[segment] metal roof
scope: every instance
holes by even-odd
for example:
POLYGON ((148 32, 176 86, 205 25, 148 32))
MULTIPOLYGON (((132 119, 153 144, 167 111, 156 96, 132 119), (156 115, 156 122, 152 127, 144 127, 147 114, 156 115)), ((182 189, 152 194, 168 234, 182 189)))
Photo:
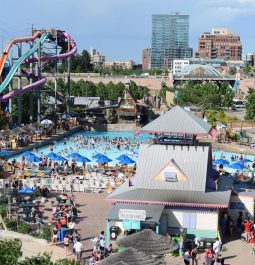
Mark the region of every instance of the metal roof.
POLYGON ((122 193, 115 194, 113 193, 108 196, 107 200, 111 202, 136 203, 144 203, 159 205, 181 206, 190 207, 196 207, 219 208, 226 208, 228 207, 231 194, 231 190, 227 191, 213 191, 207 192, 171 190, 162 190, 137 188, 135 189, 129 189, 127 186, 124 192, 122 189, 122 193))
POLYGON ((210 145, 206 144, 199 146, 177 146, 145 143, 140 145, 137 164, 136 177, 136 188, 171 190, 200 191, 205 191, 208 164, 208 160, 210 152, 210 145), (165 168, 172 161, 184 172, 187 177, 187 181, 168 182, 164 181, 160 181, 153 179, 154 176, 165 168))
POLYGON ((205 122, 203 119, 196 116, 191 112, 184 109, 176 105, 175 107, 168 111, 139 130, 140 133, 188 133, 197 135, 201 135, 208 134, 211 129, 211 125, 205 122))
POLYGON ((118 203, 118 204, 113 204, 106 218, 108 220, 119 220, 119 210, 122 209, 142 210, 145 210, 146 212, 146 220, 142 222, 154 223, 158 223, 162 214, 164 207, 163 205, 152 205, 136 204, 132 204, 132 206, 128 205, 130 204, 118 203))

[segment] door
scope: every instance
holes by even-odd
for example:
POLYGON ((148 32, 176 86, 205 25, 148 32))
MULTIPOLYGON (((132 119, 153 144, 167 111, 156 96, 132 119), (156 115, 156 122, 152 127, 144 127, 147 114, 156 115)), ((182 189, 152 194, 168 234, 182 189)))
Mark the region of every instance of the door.
POLYGON ((167 234, 168 230, 168 216, 167 214, 163 214, 160 219, 159 232, 160 234, 165 235, 167 234))

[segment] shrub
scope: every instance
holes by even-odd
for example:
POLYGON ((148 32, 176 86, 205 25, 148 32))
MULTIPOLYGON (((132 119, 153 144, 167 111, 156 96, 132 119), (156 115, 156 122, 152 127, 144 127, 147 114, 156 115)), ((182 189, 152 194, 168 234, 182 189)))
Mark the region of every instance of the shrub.
POLYGON ((15 231, 17 231, 17 221, 15 220, 10 219, 6 218, 5 221, 6 226, 8 230, 15 231))
POLYGON ((7 216, 7 206, 5 205, 1 205, 0 203, 0 216, 1 214, 2 218, 6 218, 7 216))
POLYGON ((17 232, 24 234, 29 234, 31 232, 31 228, 27 223, 21 222, 19 224, 18 222, 17 232))
POLYGON ((14 265, 18 264, 18 259, 22 256, 21 245, 22 247, 22 243, 19 239, 16 239, 12 240, 0 240, 0 264, 3 265, 14 265))

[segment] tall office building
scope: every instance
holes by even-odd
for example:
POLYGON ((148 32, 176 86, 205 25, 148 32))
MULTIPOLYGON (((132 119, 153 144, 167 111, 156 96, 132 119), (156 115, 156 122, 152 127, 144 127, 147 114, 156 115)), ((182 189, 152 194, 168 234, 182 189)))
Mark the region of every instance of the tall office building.
POLYGON ((242 45, 240 40, 240 36, 234 34, 231 30, 224 28, 214 28, 210 34, 210 32, 206 32, 200 35, 198 42, 198 50, 195 55, 196 58, 211 59, 215 59, 236 60, 242 60, 242 45))
POLYGON ((192 48, 189 48, 189 15, 185 15, 177 13, 173 14, 163 15, 152 15, 152 33, 151 56, 151 69, 172 69, 173 65, 173 60, 176 59, 192 58, 192 48))

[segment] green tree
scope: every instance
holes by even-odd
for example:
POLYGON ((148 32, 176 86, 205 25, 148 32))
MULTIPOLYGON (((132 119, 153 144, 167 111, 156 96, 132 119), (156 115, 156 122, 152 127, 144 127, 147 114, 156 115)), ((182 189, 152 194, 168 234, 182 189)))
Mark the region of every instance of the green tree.
POLYGON ((101 98, 102 99, 106 100, 109 99, 108 92, 108 91, 104 83, 101 82, 97 84, 96 87, 96 96, 101 98))
POLYGON ((246 107, 246 114, 245 118, 248 119, 254 119, 255 117, 255 89, 249 89, 249 94, 246 99, 247 100, 246 107))
POLYGON ((9 121, 8 118, 2 110, 0 110, 0 130, 3 130, 7 125, 9 121))
POLYGON ((229 73, 229 74, 233 76, 236 75, 236 69, 237 68, 234 67, 230 68, 229 73))
POLYGON ((251 71, 252 70, 250 62, 245 62, 244 69, 243 70, 245 74, 249 74, 251 71))
POLYGON ((22 243, 19 239, 15 239, 13 240, 0 240, 0 264, 3 265, 14 265, 18 264, 18 261, 19 259, 22 255, 21 246, 22 248, 22 243))
POLYGON ((231 108, 233 104, 234 93, 232 89, 228 83, 227 82, 223 82, 220 86, 220 92, 221 102, 221 106, 227 107, 229 110, 230 106, 231 108))

